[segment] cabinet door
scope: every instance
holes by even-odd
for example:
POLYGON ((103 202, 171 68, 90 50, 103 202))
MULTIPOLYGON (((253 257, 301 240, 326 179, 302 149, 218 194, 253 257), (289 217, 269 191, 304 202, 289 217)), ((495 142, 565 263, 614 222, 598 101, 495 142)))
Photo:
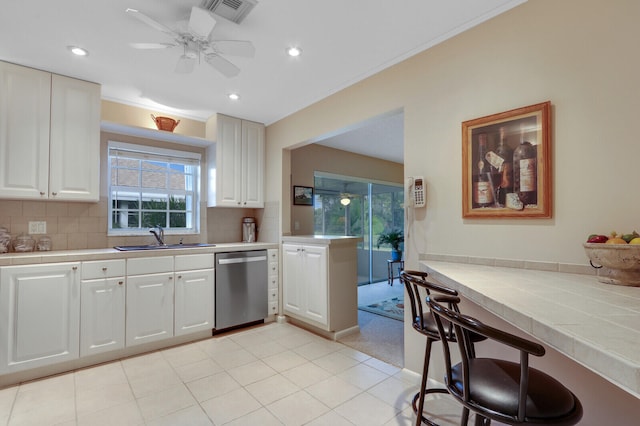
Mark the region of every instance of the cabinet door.
POLYGON ((216 206, 237 207, 241 206, 242 196, 242 165, 241 161, 242 157, 242 125, 240 119, 235 118, 222 115, 217 115, 218 137, 216 144, 216 206))
POLYGON ((304 293, 303 282, 300 281, 299 276, 302 269, 302 254, 300 245, 288 244, 283 244, 282 249, 282 269, 283 291, 283 310, 298 314, 302 314, 304 309, 303 304, 304 293))
POLYGON ((100 85, 53 74, 52 79, 51 104, 50 164, 49 171, 49 198, 63 200, 99 201, 99 180, 100 162, 99 158, 100 136, 100 85))
POLYGON ((304 300, 305 311, 302 313, 307 317, 322 324, 328 325, 328 293, 327 270, 327 247, 323 246, 314 246, 306 245, 302 247, 303 259, 303 268, 302 272, 303 276, 298 282, 304 283, 305 293, 305 302, 304 300))
POLYGON ((124 277, 116 277, 91 280, 83 280, 81 284, 81 316, 80 357, 124 348, 125 328, 125 292, 124 277))
POLYGON ((206 270, 182 271, 176 272, 175 277, 175 334, 176 336, 214 328, 214 300, 215 296, 214 279, 214 269, 204 269, 206 270))
POLYGON ((254 122, 242 121, 242 169, 241 178, 244 180, 242 186, 242 199, 243 207, 252 208, 264 208, 264 168, 265 156, 264 125, 254 122))
POLYGON ((8 373, 76 359, 79 355, 80 282, 78 269, 79 263, 70 262, 57 264, 14 266, 0 268, 0 374, 8 373))
POLYGON ((46 198, 48 193, 50 102, 51 74, 44 72, 3 62, 0 62, 0 198, 37 199, 46 198))
POLYGON ((126 346, 130 346, 168 338, 173 336, 173 298, 174 292, 173 273, 163 273, 159 274, 127 276, 126 305, 126 346))

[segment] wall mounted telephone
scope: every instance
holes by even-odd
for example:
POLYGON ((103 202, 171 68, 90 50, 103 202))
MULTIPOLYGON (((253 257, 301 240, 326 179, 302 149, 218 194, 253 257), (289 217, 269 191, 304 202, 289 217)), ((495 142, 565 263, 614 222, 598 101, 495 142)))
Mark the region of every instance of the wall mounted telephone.
POLYGON ((414 177, 409 177, 407 180, 407 191, 408 205, 411 207, 418 208, 425 207, 426 203, 426 190, 423 176, 416 176, 414 177))

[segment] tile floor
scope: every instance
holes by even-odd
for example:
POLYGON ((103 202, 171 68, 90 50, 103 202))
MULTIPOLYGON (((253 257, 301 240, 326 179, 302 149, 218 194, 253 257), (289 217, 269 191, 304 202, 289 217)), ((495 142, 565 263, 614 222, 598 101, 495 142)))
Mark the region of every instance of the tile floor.
MULTIPOLYGON (((238 332, 52 377, 0 390, 0 425, 14 426, 25 425, 271 425, 409 425, 415 423, 410 401, 417 389, 418 375, 385 363, 341 344, 327 340, 289 324, 272 323, 238 332)), ((454 425, 458 420, 459 406, 445 396, 429 402, 429 408, 437 417, 438 424, 454 425)))

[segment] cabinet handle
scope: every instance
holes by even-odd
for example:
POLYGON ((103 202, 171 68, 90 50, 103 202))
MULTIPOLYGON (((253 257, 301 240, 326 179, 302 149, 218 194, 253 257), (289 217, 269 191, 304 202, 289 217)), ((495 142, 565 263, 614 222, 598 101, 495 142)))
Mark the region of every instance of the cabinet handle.
POLYGON ((41 191, 40 194, 42 196, 46 195, 44 194, 46 193, 41 191))
POLYGON ((179 274, 177 278, 179 279, 182 279, 182 276, 180 275, 179 274))
POLYGON ((105 272, 107 271, 107 267, 102 267, 102 271, 105 272))
POLYGON ((72 269, 73 271, 77 271, 78 267, 77 266, 73 266, 72 269))
POLYGON ((124 282, 123 281, 119 281, 118 284, 118 285, 122 286, 124 282))
POLYGON ((171 276, 168 277, 169 280, 173 280, 173 277, 171 276))
POLYGON ((53 197, 54 196, 57 196, 57 192, 52 192, 53 197))

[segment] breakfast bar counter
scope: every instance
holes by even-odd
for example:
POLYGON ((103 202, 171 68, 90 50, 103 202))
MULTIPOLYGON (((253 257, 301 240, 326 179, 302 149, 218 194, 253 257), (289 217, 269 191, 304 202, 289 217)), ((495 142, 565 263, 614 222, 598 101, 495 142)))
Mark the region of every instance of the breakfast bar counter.
POLYGON ((421 261, 422 268, 428 272, 431 278, 456 290, 465 298, 537 339, 541 342, 599 375, 635 397, 640 397, 640 288, 599 283, 596 276, 578 274, 438 261, 421 261))

